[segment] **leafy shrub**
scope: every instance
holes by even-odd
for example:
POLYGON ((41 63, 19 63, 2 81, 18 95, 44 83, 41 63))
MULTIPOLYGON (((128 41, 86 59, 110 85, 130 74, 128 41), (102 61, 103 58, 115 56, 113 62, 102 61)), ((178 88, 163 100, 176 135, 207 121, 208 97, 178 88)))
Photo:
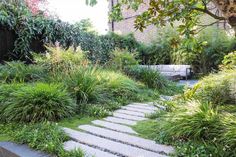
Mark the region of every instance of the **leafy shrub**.
POLYGON ((12 82, 31 82, 41 80, 45 80, 47 77, 47 70, 44 68, 40 66, 36 65, 27 65, 22 62, 6 62, 6 64, 4 65, 0 65, 0 81, 3 82, 11 83, 12 82))
POLYGON ((172 58, 172 55, 175 51, 176 47, 178 44, 180 40, 180 36, 178 32, 174 29, 170 27, 166 27, 164 28, 159 28, 161 29, 157 32, 156 39, 154 39, 150 45, 141 45, 139 49, 141 53, 142 59, 143 57, 143 62, 145 62, 145 64, 154 64, 152 65, 161 64, 168 64, 172 63, 172 61, 176 59, 172 58))
POLYGON ((227 35, 225 31, 219 29, 214 27, 211 27, 201 32, 197 38, 198 43, 206 42, 206 46, 203 46, 202 51, 196 54, 196 57, 192 63, 193 66, 195 71, 203 73, 207 73, 213 70, 214 69, 218 69, 219 63, 220 65, 224 57, 227 53, 231 52, 233 48, 232 49, 233 40, 227 35))
POLYGON ((236 67, 236 51, 234 52, 227 54, 229 55, 224 56, 224 59, 223 59, 221 67, 224 69, 235 69, 236 67))
POLYGON ((190 95, 193 97, 191 98, 196 98, 202 101, 208 102, 212 102, 213 105, 218 105, 234 103, 235 101, 235 84, 236 72, 235 70, 231 70, 233 71, 220 72, 216 74, 212 74, 204 78, 191 90, 185 93, 185 95, 190 95))
POLYGON ((126 67, 125 70, 124 70, 127 75, 137 80, 142 82, 150 88, 162 89, 167 87, 168 85, 168 80, 158 72, 149 68, 147 68, 139 66, 128 66, 130 67, 126 67))
POLYGON ((35 84, 28 84, 13 92, 8 99, 7 104, 0 116, 2 119, 8 122, 31 122, 52 121, 56 121, 64 118, 73 115, 75 106, 73 101, 70 97, 68 93, 64 90, 62 86, 57 84, 51 84, 37 83, 35 84))
POLYGON ((115 69, 119 69, 122 70, 125 66, 136 65, 138 64, 138 62, 135 58, 135 57, 134 53, 130 53, 130 52, 126 50, 122 50, 116 49, 112 52, 111 60, 109 62, 109 66, 111 66, 115 68, 115 69))
POLYGON ((50 46, 48 46, 46 47, 49 53, 45 55, 39 55, 35 54, 35 58, 37 63, 45 67, 51 71, 53 73, 63 72, 65 73, 76 68, 78 67, 76 66, 87 65, 89 62, 86 58, 83 51, 78 48, 77 48, 76 52, 71 46, 70 48, 66 50, 58 46, 56 47, 50 46))
POLYGON ((65 151, 63 147, 63 143, 69 139, 63 131, 58 125, 51 123, 48 122, 46 123, 30 124, 22 126, 20 126, 20 129, 15 129, 18 131, 12 131, 14 132, 10 135, 13 136, 13 140, 16 141, 21 144, 26 144, 32 148, 39 150, 48 152, 49 153, 54 154, 61 157, 72 157, 70 156, 77 157, 83 157, 84 155, 82 151, 78 150, 73 152, 69 152, 65 151))

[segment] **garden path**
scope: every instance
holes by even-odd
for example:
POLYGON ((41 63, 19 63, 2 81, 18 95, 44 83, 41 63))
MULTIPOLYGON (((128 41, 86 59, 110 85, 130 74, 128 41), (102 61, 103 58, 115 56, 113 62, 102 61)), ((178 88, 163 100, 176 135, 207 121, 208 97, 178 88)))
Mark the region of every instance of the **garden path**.
POLYGON ((104 157, 165 157, 169 154, 174 152, 173 147, 164 145, 158 144, 154 141, 138 137, 138 135, 131 127, 139 121, 146 120, 145 115, 151 113, 156 111, 154 110, 159 110, 160 106, 154 106, 153 103, 133 103, 119 109, 114 112, 112 116, 107 117, 102 120, 98 120, 92 121, 92 124, 88 125, 80 125, 77 130, 66 128, 64 130, 71 138, 71 140, 64 143, 64 149, 69 151, 74 150, 80 148, 85 152, 87 156, 104 157))

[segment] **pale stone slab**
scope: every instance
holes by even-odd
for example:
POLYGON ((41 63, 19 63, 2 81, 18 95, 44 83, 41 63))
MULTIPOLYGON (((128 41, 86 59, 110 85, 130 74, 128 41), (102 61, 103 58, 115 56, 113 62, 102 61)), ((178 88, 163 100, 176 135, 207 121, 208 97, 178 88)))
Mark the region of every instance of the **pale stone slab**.
POLYGON ((131 104, 126 106, 135 108, 148 110, 153 111, 157 111, 158 109, 158 108, 151 106, 144 106, 131 104))
POLYGON ((120 118, 125 119, 136 121, 141 121, 146 120, 148 119, 144 117, 132 116, 127 114, 119 113, 115 113, 117 112, 113 113, 113 116, 116 117, 120 118))
POLYGON ((138 105, 143 106, 152 107, 154 106, 147 104, 149 103, 131 103, 134 105, 138 105))
POLYGON ((98 127, 89 125, 83 125, 79 126, 79 128, 85 131, 98 136, 110 139, 116 141, 120 142, 141 148, 145 149, 146 150, 154 151, 158 153, 163 153, 169 154, 174 152, 174 150, 172 147, 164 145, 156 144, 155 141, 153 141, 130 135, 113 131, 98 127))
POLYGON ((122 109, 123 109, 131 111, 140 112, 146 114, 150 114, 154 112, 156 111, 154 111, 143 109, 136 108, 128 106, 123 106, 122 109))
POLYGON ((154 152, 149 151, 135 147, 121 143, 106 139, 96 136, 90 134, 77 131, 68 128, 64 128, 64 130, 72 139, 77 141, 81 143, 83 143, 87 145, 91 145, 99 148, 109 152, 111 153, 118 154, 122 156, 135 157, 166 157, 166 155, 162 155, 154 152))
POLYGON ((125 110, 121 109, 117 110, 116 109, 115 113, 121 113, 135 116, 144 117, 145 117, 145 114, 143 113, 132 111, 125 110))
POLYGON ((129 125, 136 125, 137 124, 136 121, 128 120, 114 117, 106 117, 108 118, 104 118, 104 120, 114 123, 122 124, 129 125))
POLYGON ((133 129, 127 126, 113 123, 100 120, 96 120, 91 122, 96 125, 97 125, 113 130, 121 132, 133 134, 137 134, 133 129))
POLYGON ((76 150, 77 149, 82 149, 80 150, 84 151, 86 157, 117 157, 119 156, 106 152, 103 151, 89 146, 73 141, 68 141, 64 143, 64 149, 68 151, 76 150))
POLYGON ((9 142, 0 142, 0 157, 51 157, 51 155, 49 155, 43 152, 33 150, 26 145, 20 145, 15 143, 9 142))

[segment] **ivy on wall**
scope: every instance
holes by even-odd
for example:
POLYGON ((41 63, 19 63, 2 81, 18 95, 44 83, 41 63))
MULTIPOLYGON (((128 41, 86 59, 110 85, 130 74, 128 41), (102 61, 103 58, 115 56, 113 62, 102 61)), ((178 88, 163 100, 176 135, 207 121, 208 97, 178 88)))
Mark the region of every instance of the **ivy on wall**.
POLYGON ((100 36, 95 33, 97 32, 87 32, 86 29, 82 28, 80 24, 70 24, 49 16, 45 17, 43 13, 33 14, 24 1, 20 0, 9 0, 12 2, 0 1, 0 27, 3 27, 10 31, 14 31, 17 37, 14 43, 14 48, 13 53, 14 59, 27 60, 31 60, 32 58, 31 51, 30 47, 33 40, 37 40, 45 44, 53 44, 58 41, 62 47, 67 48, 72 45, 76 47, 80 46, 82 50, 86 51, 89 59, 93 61, 102 63, 106 62, 109 58, 111 51, 117 47, 131 51, 136 50, 139 44, 132 35, 121 36, 116 34, 112 33, 105 35, 100 36))

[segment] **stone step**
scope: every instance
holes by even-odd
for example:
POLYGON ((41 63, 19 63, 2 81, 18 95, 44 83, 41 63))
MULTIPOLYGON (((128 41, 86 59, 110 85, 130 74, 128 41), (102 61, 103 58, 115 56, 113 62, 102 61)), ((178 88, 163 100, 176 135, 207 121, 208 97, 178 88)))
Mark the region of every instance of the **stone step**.
POLYGON ((132 126, 137 124, 136 121, 128 120, 115 117, 108 117, 103 119, 106 121, 110 121, 109 122, 121 124, 130 125, 132 126))
POLYGON ((174 150, 172 147, 164 145, 156 144, 155 141, 153 141, 130 135, 113 131, 98 127, 89 125, 83 125, 79 126, 79 128, 89 133, 102 137, 127 144, 141 148, 146 150, 153 151, 158 153, 162 153, 169 154, 174 152, 174 150))
POLYGON ((121 109, 117 110, 116 109, 115 113, 121 113, 135 116, 144 117, 145 117, 145 114, 143 113, 132 111, 125 110, 121 109))
POLYGON ((157 111, 158 109, 158 108, 151 106, 143 106, 131 104, 126 106, 129 107, 134 107, 135 108, 148 110, 153 111, 157 111))
POLYGON ((116 154, 121 156, 132 157, 166 157, 166 155, 164 155, 149 151, 135 147, 121 143, 106 139, 96 136, 90 134, 77 131, 68 128, 64 128, 64 131, 74 140, 81 143, 92 146, 97 147, 104 150, 105 151, 116 154))
POLYGON ((33 150, 26 145, 20 145, 15 143, 9 142, 0 142, 0 157, 51 157, 51 155, 49 155, 43 152, 33 150))
POLYGON ((89 146, 73 141, 68 141, 64 143, 64 149, 68 151, 72 151, 78 149, 82 149, 80 150, 84 151, 86 157, 117 157, 119 156, 106 152, 103 151, 89 146))
POLYGON ((150 114, 156 112, 154 111, 143 109, 136 108, 128 106, 124 106, 121 108, 129 111, 131 111, 140 112, 146 114, 150 114))
POLYGON ((120 118, 125 119, 136 121, 140 121, 147 120, 147 118, 143 117, 132 116, 130 115, 119 113, 115 113, 117 112, 113 113, 113 116, 116 117, 120 118))
POLYGON ((137 134, 133 129, 127 126, 122 125, 113 123, 100 120, 99 120, 92 121, 93 124, 101 126, 112 130, 121 132, 126 133, 133 134, 137 134))

